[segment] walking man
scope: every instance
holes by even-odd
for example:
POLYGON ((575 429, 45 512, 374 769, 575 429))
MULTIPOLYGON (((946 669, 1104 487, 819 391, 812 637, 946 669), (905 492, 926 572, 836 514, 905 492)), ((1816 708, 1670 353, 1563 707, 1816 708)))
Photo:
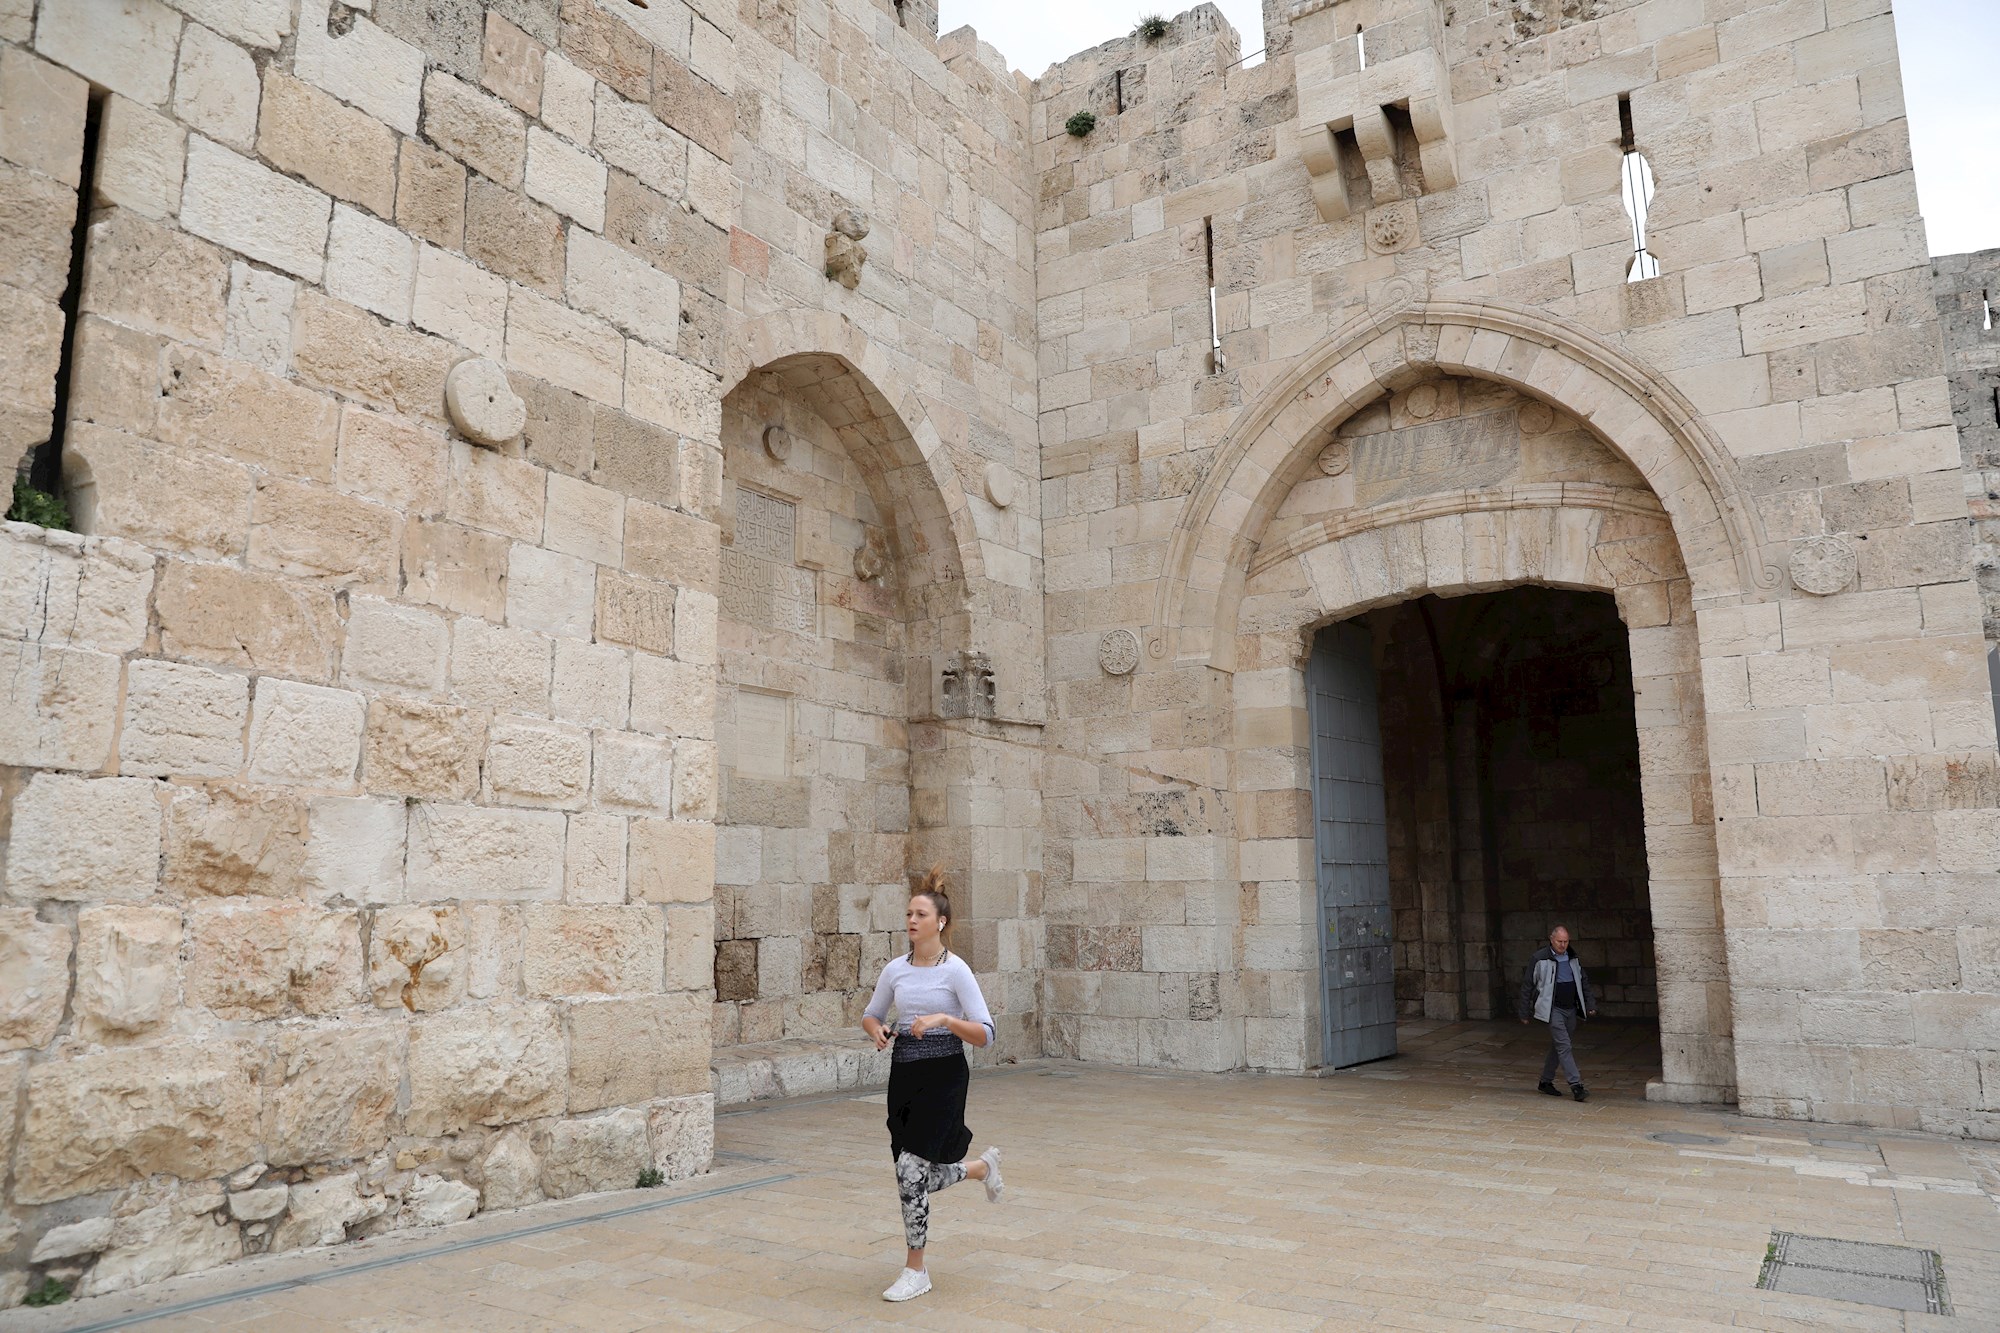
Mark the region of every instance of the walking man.
POLYGON ((1551 1042, 1537 1090, 1552 1097, 1561 1095, 1553 1080, 1559 1065, 1575 1100, 1581 1103, 1589 1098, 1571 1049, 1573 1036, 1581 1017, 1596 1017, 1595 996, 1590 989, 1584 968, 1570 950, 1570 934, 1565 926, 1557 924, 1550 933, 1548 945, 1538 950, 1524 973, 1518 1001, 1518 1014, 1525 1025, 1532 1017, 1548 1024, 1551 1042))

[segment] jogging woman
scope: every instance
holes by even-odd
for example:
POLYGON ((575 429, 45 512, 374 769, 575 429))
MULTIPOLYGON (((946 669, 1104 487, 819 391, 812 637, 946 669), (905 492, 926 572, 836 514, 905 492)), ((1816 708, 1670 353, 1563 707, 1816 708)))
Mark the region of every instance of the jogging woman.
POLYGON ((963 1122, 969 1075, 963 1045, 986 1047, 995 1035, 991 1016, 970 967, 945 947, 952 913, 939 870, 931 871, 905 912, 910 953, 886 963, 861 1023, 878 1051, 895 1044, 887 1097, 888 1125, 906 1235, 907 1265, 883 1295, 888 1301, 904 1302, 932 1289, 925 1263, 931 1195, 967 1178, 983 1182, 989 1203, 1002 1195, 999 1148, 990 1146, 970 1166, 962 1165, 973 1135, 963 1122), (894 1029, 883 1026, 892 1006, 898 1015, 894 1029))

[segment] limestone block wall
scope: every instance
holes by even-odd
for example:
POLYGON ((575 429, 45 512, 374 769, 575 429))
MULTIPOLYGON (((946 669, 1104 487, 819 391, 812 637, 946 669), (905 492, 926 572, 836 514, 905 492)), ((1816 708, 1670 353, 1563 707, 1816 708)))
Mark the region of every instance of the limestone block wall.
POLYGON ((1974 529, 1974 565, 1982 600, 1984 632, 1989 645, 2000 643, 2000 332, 1993 329, 1993 300, 2000 297, 2000 252, 1988 251, 1938 258, 1933 263, 1935 293, 1944 330, 1953 415, 1959 432, 1965 491, 1974 529))
MULTIPOLYGON (((0 1305, 44 1275, 99 1293, 216 1263, 555 1197, 706 1170, 710 1150, 720 385, 727 313, 730 4, 341 6, 77 1, 17 7, 5 21, 6 289, 39 302, 73 258, 57 191, 79 180, 86 104, 100 107, 62 437, 64 482, 83 535, 5 529, 5 649, 18 689, 6 703, 0 1127, 6 1162, 0 1305), (497 448, 473 443, 446 407, 447 375, 480 357, 499 364, 526 420, 497 448)), ((27 404, 53 403, 52 363, 18 365, 27 404)))
MULTIPOLYGON (((1269 758, 1304 726, 1295 660, 1308 619, 1248 660, 1246 579, 1273 548, 1273 520, 1344 418, 1441 373, 1498 380, 1573 416, 1641 479, 1662 513, 1644 596, 1607 581, 1633 634, 1671 626, 1674 657, 1648 665, 1634 648, 1668 1095, 1728 1097, 1760 1112, 1993 1134, 1994 738, 1957 445, 1886 3, 1541 6, 1457 3, 1436 37, 1448 76, 1456 183, 1438 184, 1402 149, 1347 182, 1353 216, 1321 222, 1296 72, 1374 11, 1342 1, 1300 7, 1262 66, 1226 69, 1239 44, 1196 10, 1157 48, 1115 42, 1057 67, 1038 87, 1040 309, 1051 714, 1049 815, 1051 1050, 1213 1067, 1310 1062, 1298 1014, 1312 1007, 1294 838, 1303 773, 1269 758), (1630 284, 1634 242, 1621 194, 1621 99, 1656 183, 1646 241, 1662 276, 1630 284), (1058 963, 1057 922, 1108 947, 1074 968, 1058 963), (1142 646, 1132 674, 1108 674, 1114 627, 1142 646), (1162 802, 1203 811, 1158 832, 1143 812, 1162 802), (1076 140, 1061 122, 1087 103, 1099 128, 1076 140), (1233 698, 1237 750, 1216 740, 1233 698), (1115 109, 1142 63, 1144 98, 1115 109)), ((1421 573, 1391 544, 1316 595, 1324 617, 1435 586, 1427 543, 1421 573)), ((1510 538, 1472 586, 1551 581, 1542 539, 1510 538)), ((1551 496, 1516 495, 1484 535, 1542 532, 1551 496)), ((1358 500, 1336 542, 1382 515, 1358 500)))
MULTIPOLYGON (((746 5, 735 41, 739 209, 731 239, 731 301, 745 316, 727 382, 732 390, 760 366, 788 367, 806 409, 827 423, 888 510, 888 551, 904 590, 907 657, 899 666, 910 757, 907 874, 941 863, 953 883, 958 947, 978 973, 999 1021, 998 1059, 1039 1051, 1041 728, 1047 705, 1043 674, 1032 152, 1029 145, 1027 84, 969 29, 936 38, 934 7, 911 0, 843 0, 830 5, 746 5), (866 218, 865 260, 853 289, 828 279, 828 229, 843 210, 866 218), (943 675, 963 669, 970 653, 992 667, 993 707, 972 714, 943 706, 943 675)), ((874 935, 860 982, 873 985, 873 956, 901 925, 883 863, 868 875, 819 877, 812 892, 824 902, 878 884, 865 932, 858 905, 840 908, 838 934, 874 935)), ((875 836, 816 801, 813 830, 875 836)), ((739 1033, 744 1041, 779 1035, 761 1019, 739 1033)))

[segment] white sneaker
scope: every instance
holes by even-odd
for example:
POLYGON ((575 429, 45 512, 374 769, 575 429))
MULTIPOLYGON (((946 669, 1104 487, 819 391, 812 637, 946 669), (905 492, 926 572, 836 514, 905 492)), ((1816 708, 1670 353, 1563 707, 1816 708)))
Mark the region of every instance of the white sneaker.
POLYGON ((983 1182, 988 1202, 996 1203, 1001 1199, 1004 1189, 1001 1171, 1001 1150, 996 1146, 989 1146, 980 1156, 980 1160, 986 1164, 988 1172, 983 1182))
POLYGON ((883 1299, 892 1302, 904 1302, 931 1291, 931 1283, 927 1271, 905 1268, 893 1284, 883 1292, 883 1299))

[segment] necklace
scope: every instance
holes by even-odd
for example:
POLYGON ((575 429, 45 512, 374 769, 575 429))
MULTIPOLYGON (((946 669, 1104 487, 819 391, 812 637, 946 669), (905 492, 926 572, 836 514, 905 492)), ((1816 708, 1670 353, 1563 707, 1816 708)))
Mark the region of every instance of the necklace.
POLYGON ((919 959, 915 946, 913 945, 910 956, 911 966, 932 967, 939 965, 948 954, 948 950, 940 948, 937 956, 927 962, 919 959))

